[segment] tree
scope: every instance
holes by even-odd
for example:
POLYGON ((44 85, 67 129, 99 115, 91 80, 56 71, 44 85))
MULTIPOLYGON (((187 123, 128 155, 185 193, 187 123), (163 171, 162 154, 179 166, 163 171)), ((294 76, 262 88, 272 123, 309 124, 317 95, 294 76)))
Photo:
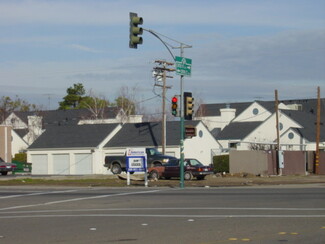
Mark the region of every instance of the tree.
POLYGON ((89 95, 85 97, 83 97, 81 103, 80 102, 80 107, 86 108, 92 113, 92 117, 95 119, 103 118, 105 108, 108 107, 109 103, 109 101, 102 97, 96 96, 90 89, 89 95))
POLYGON ((123 109, 127 116, 136 114, 135 113, 135 103, 128 99, 128 98, 121 96, 119 96, 119 97, 115 99, 116 106, 119 108, 123 109))
POLYGON ((37 108, 38 107, 34 104, 31 104, 24 100, 20 98, 16 95, 15 99, 13 99, 8 96, 2 96, 0 100, 0 123, 1 123, 5 120, 8 115, 14 111, 27 111, 36 110, 37 108))
POLYGON ((74 83, 73 87, 69 87, 67 90, 67 94, 63 99, 63 101, 59 103, 59 109, 62 110, 73 109, 82 108, 81 104, 85 94, 85 90, 83 84, 79 83, 75 84, 74 83))
POLYGON ((114 106, 117 106, 118 108, 123 109, 126 115, 127 116, 134 115, 136 112, 136 104, 137 104, 135 99, 136 95, 136 87, 131 88, 124 86, 120 88, 120 94, 115 100, 115 104, 111 104, 114 106))

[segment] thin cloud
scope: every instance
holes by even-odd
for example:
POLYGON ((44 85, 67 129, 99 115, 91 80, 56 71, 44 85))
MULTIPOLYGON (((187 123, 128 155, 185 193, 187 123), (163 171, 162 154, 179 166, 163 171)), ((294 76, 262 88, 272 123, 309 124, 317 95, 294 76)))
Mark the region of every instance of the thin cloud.
POLYGON ((95 53, 100 53, 102 52, 98 50, 93 48, 88 47, 83 45, 77 44, 72 44, 68 47, 70 47, 74 49, 86 52, 95 53))

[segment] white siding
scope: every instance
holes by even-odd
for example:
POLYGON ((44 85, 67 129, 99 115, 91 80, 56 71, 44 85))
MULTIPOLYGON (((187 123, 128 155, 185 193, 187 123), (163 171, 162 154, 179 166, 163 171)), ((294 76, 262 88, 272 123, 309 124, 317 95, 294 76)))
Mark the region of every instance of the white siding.
POLYGON ((197 132, 197 136, 190 139, 185 139, 184 144, 184 157, 187 158, 195 158, 205 165, 208 165, 212 163, 212 150, 216 150, 220 149, 220 145, 211 134, 203 124, 204 123, 199 123, 196 128, 197 132))
POLYGON ((267 119, 271 114, 271 113, 259 104, 255 102, 252 104, 245 110, 232 121, 235 122, 240 122, 259 121, 263 121, 267 119))

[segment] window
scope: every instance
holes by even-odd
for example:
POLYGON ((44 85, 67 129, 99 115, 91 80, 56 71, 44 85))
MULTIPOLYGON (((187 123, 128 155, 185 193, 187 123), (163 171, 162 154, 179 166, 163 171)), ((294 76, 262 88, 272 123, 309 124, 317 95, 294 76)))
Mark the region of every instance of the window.
POLYGON ((253 110, 253 114, 256 115, 260 112, 259 111, 258 108, 254 108, 253 110))
POLYGON ((237 146, 237 143, 235 142, 231 143, 229 143, 229 148, 235 148, 236 150, 237 146))
POLYGON ((290 139, 293 139, 294 137, 294 133, 290 132, 288 135, 289 140, 290 139))

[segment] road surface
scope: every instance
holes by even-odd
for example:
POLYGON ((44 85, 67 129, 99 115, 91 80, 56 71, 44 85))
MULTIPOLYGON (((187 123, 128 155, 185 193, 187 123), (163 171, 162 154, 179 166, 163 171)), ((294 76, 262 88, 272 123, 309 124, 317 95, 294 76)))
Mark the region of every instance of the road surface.
POLYGON ((63 187, 0 187, 0 243, 34 243, 131 243, 194 243, 198 244, 229 243, 325 243, 325 184, 303 186, 283 186, 199 188, 153 188, 149 187, 111 188, 100 187, 96 188, 63 187))

